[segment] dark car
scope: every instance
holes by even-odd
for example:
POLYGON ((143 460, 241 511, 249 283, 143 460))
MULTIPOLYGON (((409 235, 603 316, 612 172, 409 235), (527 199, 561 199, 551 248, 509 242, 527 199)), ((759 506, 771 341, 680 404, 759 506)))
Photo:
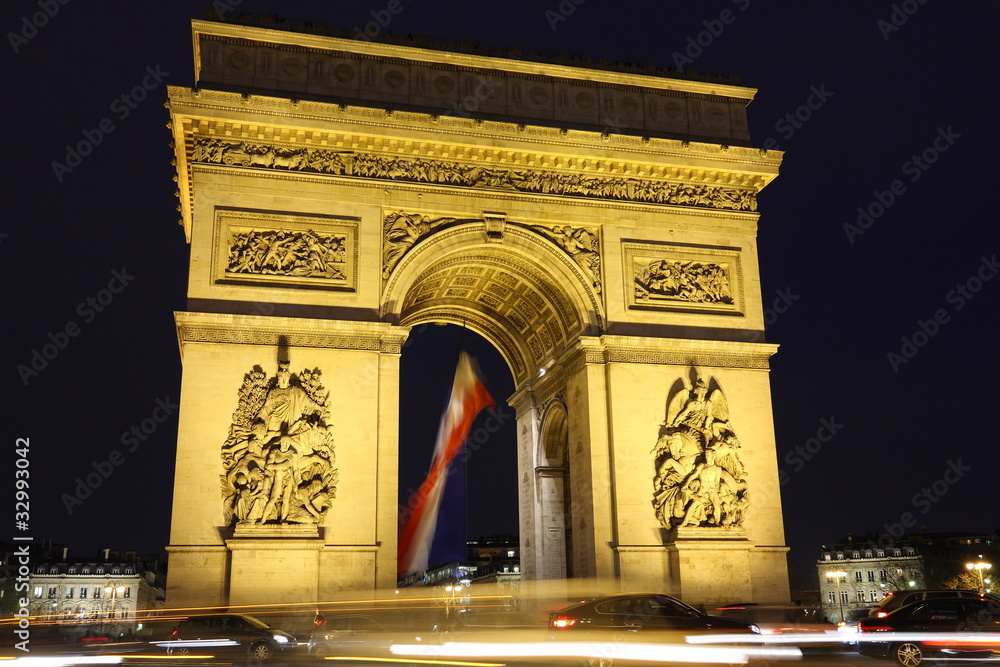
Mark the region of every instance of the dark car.
POLYGON ((1000 600, 986 596, 972 598, 954 596, 950 598, 927 599, 896 609, 883 617, 862 619, 858 625, 858 652, 869 657, 894 660, 902 667, 915 667, 930 661, 980 660, 1000 657, 1000 640, 995 638, 1000 631, 1000 600), (883 633, 896 635, 904 632, 901 636, 888 636, 883 642, 878 636, 883 633), (989 633, 990 636, 976 637, 976 633, 989 633))
POLYGON ((556 633, 580 631, 622 631, 641 632, 656 631, 760 633, 759 627, 752 623, 721 616, 710 616, 673 597, 663 594, 621 594, 586 600, 549 614, 549 628, 556 633))
POLYGON ((251 661, 266 661, 278 654, 292 651, 297 645, 296 638, 287 632, 269 626, 253 616, 233 614, 215 614, 209 615, 192 616, 180 622, 167 641, 155 642, 160 646, 165 647, 170 655, 210 654, 214 655, 218 653, 244 655, 251 661))
POLYGON ((968 590, 940 589, 917 589, 909 590, 888 591, 883 598, 870 608, 868 616, 874 618, 884 617, 893 610, 924 600, 949 598, 954 597, 976 598, 980 596, 976 591, 968 590))

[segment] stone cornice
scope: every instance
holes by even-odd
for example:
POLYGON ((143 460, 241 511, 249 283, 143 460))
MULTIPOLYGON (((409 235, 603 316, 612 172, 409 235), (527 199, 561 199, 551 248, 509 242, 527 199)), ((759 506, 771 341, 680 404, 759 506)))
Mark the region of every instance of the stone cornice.
MULTIPOLYGON (((169 105, 174 115, 205 119, 232 113, 246 114, 246 124, 265 132, 275 129, 260 126, 262 116, 273 118, 269 123, 302 141, 308 132, 302 128, 319 121, 328 124, 332 119, 360 126, 384 129, 389 124, 394 134, 407 129, 434 132, 437 140, 430 145, 441 149, 440 139, 449 135, 459 138, 483 138, 486 142, 501 137, 521 142, 529 140, 576 153, 576 148, 597 146, 608 151, 643 155, 650 161, 702 158, 711 161, 718 171, 725 169, 761 176, 766 179, 760 186, 775 178, 784 152, 714 143, 579 130, 404 111, 305 100, 168 86, 169 105)), ((220 122, 232 133, 232 118, 220 122)), ((690 168, 682 168, 676 177, 683 178, 683 171, 696 172, 690 168)), ((261 134, 246 138, 264 139, 261 134)), ((239 138, 239 134, 219 135, 239 138)), ((629 161, 638 161, 631 154, 629 161)))
POLYGON ((769 358, 779 349, 776 344, 704 340, 620 336, 609 336, 580 338, 575 349, 568 351, 565 358, 568 372, 576 372, 588 364, 623 363, 644 363, 664 365, 769 370, 769 358))
POLYGON ((174 312, 179 342, 182 352, 185 343, 198 342, 261 345, 278 345, 280 341, 292 347, 303 347, 366 350, 378 351, 387 354, 400 354, 408 332, 407 328, 378 323, 347 323, 328 320, 206 313, 174 312))

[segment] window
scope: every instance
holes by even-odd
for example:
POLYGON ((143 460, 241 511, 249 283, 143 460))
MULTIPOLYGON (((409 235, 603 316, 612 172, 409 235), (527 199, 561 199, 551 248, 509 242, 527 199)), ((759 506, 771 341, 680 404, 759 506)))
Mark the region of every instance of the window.
POLYGON ((841 591, 841 601, 844 603, 849 603, 849 592, 847 591, 841 591))
POLYGON ((67 587, 66 590, 66 596, 65 594, 66 599, 71 599, 73 598, 74 590, 72 587, 67 587))
POLYGON ((76 574, 76 568, 74 567, 72 567, 68 569, 68 574, 76 574))
POLYGON ((873 571, 868 571, 867 574, 867 579, 870 583, 875 581, 875 572, 873 571))
POLYGON ((94 589, 93 596, 91 596, 95 599, 99 599, 101 596, 101 588, 99 587, 95 587, 94 589))
POLYGON ((865 591, 861 590, 857 590, 859 591, 856 591, 857 602, 863 603, 866 599, 866 596, 865 591))
POLYGON ((900 549, 894 549, 893 552, 893 556, 895 557, 899 557, 901 556, 901 552, 900 549))
POLYGON ((102 567, 98 567, 96 570, 96 574, 99 575, 103 575, 104 573, 104 568, 102 567))
POLYGON ((872 556, 872 551, 870 550, 865 550, 864 555, 865 553, 865 558, 871 558, 872 556))
POLYGON ((823 555, 823 559, 826 561, 830 561, 831 559, 831 555, 829 552, 825 552, 823 555))
POLYGON ((125 587, 122 597, 125 598, 130 598, 130 587, 125 587))
POLYGON ((843 552, 837 552, 837 560, 844 560, 844 556, 843 552))
POLYGON ((36 568, 36 573, 39 574, 44 574, 45 569, 44 566, 40 565, 36 568))
POLYGON ((879 573, 879 581, 882 582, 886 582, 887 580, 887 572, 884 570, 880 570, 879 573))
POLYGON ((856 559, 860 558, 860 552, 858 551, 853 551, 852 554, 852 558, 855 559, 856 559))
POLYGON ((873 602, 877 602, 878 600, 878 591, 874 589, 873 589, 869 591, 870 601, 873 602))
POLYGON ((829 590, 828 595, 828 601, 831 605, 836 603, 836 599, 835 592, 829 590))
POLYGON ((861 571, 856 571, 855 574, 855 582, 859 582, 863 581, 863 576, 861 571))
POLYGON ((89 590, 85 587, 81 587, 79 593, 80 600, 81 599, 86 599, 87 597, 87 590, 89 590))
POLYGON ((125 570, 125 574, 128 575, 133 575, 134 573, 133 569, 131 567, 127 567, 125 570))
POLYGON ((909 556, 913 556, 915 553, 913 548, 908 546, 905 550, 906 555, 909 556))
POLYGON ((112 575, 120 575, 121 572, 119 567, 114 567, 112 570, 112 575))
POLYGON ((49 586, 47 595, 48 599, 54 599, 56 596, 56 587, 54 586, 49 586))
POLYGON ((54 575, 58 574, 58 567, 57 567, 54 566, 50 568, 50 574, 54 575))
POLYGON ((881 549, 877 551, 877 557, 879 558, 883 558, 885 557, 885 553, 883 549, 882 551, 881 549))
POLYGON ((83 568, 82 569, 82 574, 87 575, 89 575, 90 574, 89 567, 85 567, 83 568))
POLYGON ((43 587, 38 585, 36 585, 33 591, 33 595, 35 599, 41 599, 42 597, 43 591, 43 587))

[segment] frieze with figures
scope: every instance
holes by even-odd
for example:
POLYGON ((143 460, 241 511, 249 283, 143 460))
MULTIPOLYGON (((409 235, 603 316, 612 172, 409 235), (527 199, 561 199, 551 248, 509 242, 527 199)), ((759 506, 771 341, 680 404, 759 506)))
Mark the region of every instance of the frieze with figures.
POLYGON ((716 263, 685 260, 635 260, 634 265, 635 296, 637 301, 669 301, 706 304, 716 304, 733 305, 734 301, 728 266, 716 263))
POLYGON ((667 419, 661 426, 657 442, 652 451, 655 473, 652 505, 661 526, 667 529, 694 527, 729 528, 742 526, 749 503, 745 469, 740 456, 741 446, 733 427, 726 398, 714 378, 707 382, 699 376, 689 388, 679 379, 674 385, 667 401, 667 419))
POLYGON ((221 476, 224 525, 282 525, 303 524, 322 525, 336 495, 339 472, 334 466, 335 458, 330 420, 329 392, 322 386, 320 369, 306 369, 295 375, 290 372, 288 362, 279 362, 276 376, 271 378, 258 366, 245 375, 229 434, 221 449, 224 472, 221 476))
POLYGON ((320 233, 310 230, 301 231, 291 230, 264 230, 231 228, 226 271, 227 275, 251 274, 256 275, 277 275, 295 277, 324 278, 339 280, 346 279, 346 252, 347 236, 342 234, 320 233))
POLYGON ((686 206, 737 211, 755 211, 757 206, 755 192, 751 189, 665 181, 635 177, 619 177, 528 168, 511 168, 437 159, 400 157, 371 152, 341 151, 319 148, 290 147, 247 141, 234 141, 204 137, 195 137, 190 158, 193 162, 327 174, 409 182, 498 189, 535 194, 558 195, 686 206))

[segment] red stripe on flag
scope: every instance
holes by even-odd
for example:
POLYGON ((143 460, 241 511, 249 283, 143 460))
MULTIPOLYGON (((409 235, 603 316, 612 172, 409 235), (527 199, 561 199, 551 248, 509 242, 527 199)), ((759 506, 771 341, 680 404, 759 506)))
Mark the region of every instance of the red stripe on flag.
POLYGON ((410 511, 399 537, 397 571, 401 576, 427 569, 427 561, 433 540, 439 505, 446 481, 446 470, 461 448, 476 416, 485 408, 494 405, 494 401, 476 373, 468 354, 463 351, 460 355, 452 390, 451 398, 440 423, 434 455, 428 475, 408 504, 410 511))

